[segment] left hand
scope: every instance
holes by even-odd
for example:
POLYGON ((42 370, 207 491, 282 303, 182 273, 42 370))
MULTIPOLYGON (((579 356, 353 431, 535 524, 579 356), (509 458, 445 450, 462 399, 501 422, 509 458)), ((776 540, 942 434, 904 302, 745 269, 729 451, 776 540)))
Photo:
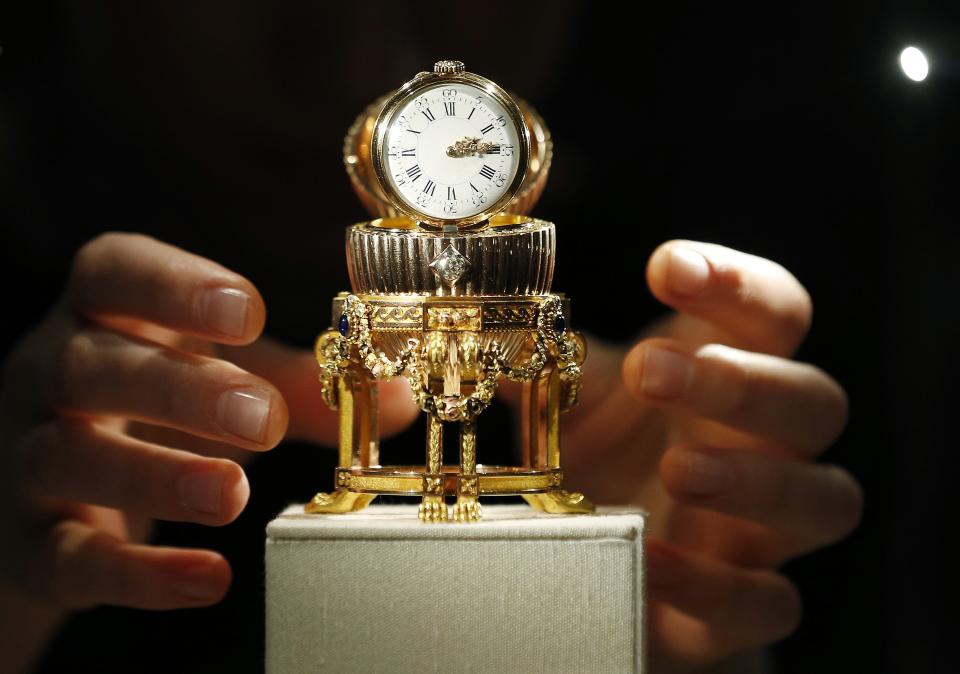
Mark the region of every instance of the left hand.
POLYGON ((697 671, 785 637, 795 629, 801 616, 798 589, 776 569, 789 559, 844 538, 859 524, 863 492, 854 478, 841 467, 816 464, 812 461, 835 441, 846 425, 848 405, 845 391, 822 369, 790 359, 809 329, 812 312, 810 296, 793 275, 774 262, 713 244, 676 240, 659 246, 648 261, 647 282, 654 296, 677 311, 649 327, 629 351, 591 341, 581 404, 563 418, 563 456, 567 489, 581 491, 594 502, 642 504, 650 513, 646 554, 649 641, 652 672, 697 671))

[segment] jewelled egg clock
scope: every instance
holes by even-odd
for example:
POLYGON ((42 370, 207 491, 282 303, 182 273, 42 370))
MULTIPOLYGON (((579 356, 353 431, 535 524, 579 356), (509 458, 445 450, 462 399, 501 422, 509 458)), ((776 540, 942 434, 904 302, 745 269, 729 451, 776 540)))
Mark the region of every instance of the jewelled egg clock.
POLYGON ((461 61, 442 61, 368 107, 347 133, 344 151, 346 168, 358 197, 377 219, 348 227, 346 244, 351 290, 333 299, 332 328, 319 335, 315 346, 324 401, 339 414, 339 459, 333 492, 317 494, 305 507, 308 513, 341 513, 363 509, 379 494, 420 495, 419 516, 425 522, 481 520, 481 496, 520 494, 533 508, 550 513, 592 513, 594 506, 584 495, 563 490, 558 416, 577 402, 585 351, 584 338, 569 327, 569 299, 551 292, 555 251, 555 225, 526 215, 542 193, 552 158, 551 138, 537 112, 490 80, 464 70, 461 61), (418 406, 428 418, 424 465, 381 465, 377 404, 377 382, 404 376, 418 406), (489 465, 478 463, 477 423, 504 378, 523 383, 521 465, 489 465), (456 428, 459 434, 459 465, 443 465, 443 432, 456 428), (456 497, 450 514, 445 497, 456 497))

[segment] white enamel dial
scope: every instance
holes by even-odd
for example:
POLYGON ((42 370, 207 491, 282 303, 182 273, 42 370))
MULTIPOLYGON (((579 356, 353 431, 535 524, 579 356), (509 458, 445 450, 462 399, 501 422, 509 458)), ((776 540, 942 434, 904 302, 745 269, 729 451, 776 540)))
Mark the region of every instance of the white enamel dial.
POLYGON ((402 199, 413 210, 432 218, 448 220, 473 217, 491 207, 511 186, 520 168, 520 131, 500 103, 481 88, 460 81, 422 89, 401 104, 384 139, 384 172, 402 199))

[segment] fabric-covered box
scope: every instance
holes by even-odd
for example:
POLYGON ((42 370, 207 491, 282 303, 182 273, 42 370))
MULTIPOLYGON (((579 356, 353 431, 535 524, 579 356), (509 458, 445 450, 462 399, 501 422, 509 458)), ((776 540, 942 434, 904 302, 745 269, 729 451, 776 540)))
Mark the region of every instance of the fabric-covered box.
POLYGON ((601 506, 593 514, 549 515, 523 505, 483 504, 484 519, 477 523, 422 523, 417 518, 417 504, 386 505, 374 503, 360 512, 332 515, 304 515, 301 506, 293 506, 268 525, 266 548, 266 669, 269 674, 305 672, 474 672, 626 673, 643 671, 643 552, 644 512, 635 508, 601 506))

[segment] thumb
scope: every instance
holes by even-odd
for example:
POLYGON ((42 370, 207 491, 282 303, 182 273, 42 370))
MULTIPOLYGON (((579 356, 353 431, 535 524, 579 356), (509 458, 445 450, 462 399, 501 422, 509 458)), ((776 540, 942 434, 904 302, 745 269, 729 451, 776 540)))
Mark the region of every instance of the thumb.
MULTIPOLYGON (((240 367, 269 381, 280 390, 288 406, 290 417, 287 437, 335 446, 338 441, 338 412, 329 409, 323 401, 319 379, 319 368, 312 351, 290 347, 268 337, 262 337, 249 346, 220 346, 219 350, 222 357, 240 367)), ((411 397, 407 383, 402 377, 388 382, 381 382, 379 388, 379 425, 381 435, 385 437, 401 432, 415 420, 419 412, 411 397)))

